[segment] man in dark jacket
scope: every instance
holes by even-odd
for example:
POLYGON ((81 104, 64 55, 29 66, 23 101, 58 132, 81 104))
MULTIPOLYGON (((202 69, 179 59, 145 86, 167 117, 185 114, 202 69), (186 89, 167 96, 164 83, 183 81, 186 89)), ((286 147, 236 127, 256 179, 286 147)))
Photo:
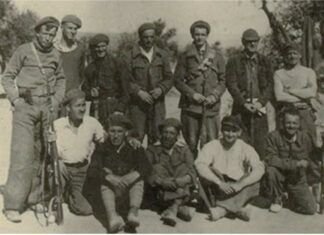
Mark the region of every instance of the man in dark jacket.
POLYGON ((240 115, 243 122, 243 139, 247 140, 254 147, 261 157, 263 156, 264 148, 265 135, 268 131, 267 117, 265 114, 265 106, 269 100, 271 100, 273 96, 273 73, 270 61, 264 56, 257 52, 257 48, 260 38, 257 32, 253 29, 248 29, 243 32, 242 41, 244 48, 242 52, 229 59, 226 68, 226 85, 230 94, 231 94, 234 100, 232 115, 240 115))
POLYGON ((195 180, 196 176, 193 163, 193 156, 188 146, 184 143, 178 140, 179 134, 181 130, 181 122, 173 118, 167 118, 159 127, 161 134, 160 142, 153 145, 149 146, 146 152, 147 156, 153 167, 152 173, 149 179, 150 184, 157 197, 159 204, 163 204, 163 202, 169 206, 162 214, 162 219, 167 225, 175 226, 176 222, 176 216, 186 221, 190 221, 191 219, 189 208, 185 205, 186 201, 190 195, 190 186, 192 186, 195 180))
POLYGON ((144 139, 145 134, 148 134, 148 143, 154 143, 159 138, 158 125, 165 119, 165 94, 169 91, 173 84, 173 76, 170 67, 169 57, 165 51, 157 47, 154 43, 156 32, 154 24, 150 23, 145 23, 139 27, 138 32, 140 40, 138 44, 136 45, 122 57, 122 67, 121 71, 123 79, 127 82, 130 99, 129 106, 129 114, 132 121, 141 141, 144 139))
POLYGON ((218 137, 219 127, 219 121, 220 99, 225 90, 225 82, 224 78, 225 68, 225 63, 222 56, 211 48, 206 41, 210 31, 210 26, 207 22, 201 21, 194 22, 190 29, 191 35, 193 39, 193 44, 189 46, 179 59, 175 74, 175 86, 181 93, 179 105, 181 109, 181 121, 183 125, 183 135, 191 150, 195 155, 199 138, 201 142, 201 146, 207 142, 218 137))
POLYGON ((118 70, 117 62, 115 58, 106 51, 109 44, 109 37, 103 34, 98 34, 90 39, 89 43, 94 59, 85 69, 85 80, 82 87, 86 94, 86 100, 92 102, 90 110, 90 115, 95 117, 103 124, 107 120, 109 115, 113 113, 117 113, 121 114, 125 113, 126 98, 125 94, 118 70))

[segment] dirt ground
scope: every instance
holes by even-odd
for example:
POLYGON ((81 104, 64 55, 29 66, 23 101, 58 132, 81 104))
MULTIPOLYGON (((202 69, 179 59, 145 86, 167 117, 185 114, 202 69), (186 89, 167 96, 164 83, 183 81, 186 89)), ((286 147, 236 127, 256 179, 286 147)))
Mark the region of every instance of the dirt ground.
MULTIPOLYGON (((311 216, 299 215, 284 208, 279 214, 269 213, 267 209, 262 209, 252 206, 252 216, 250 222, 246 222, 225 218, 217 222, 211 222, 206 219, 207 215, 196 212, 192 207, 193 219, 190 223, 179 221, 176 227, 170 227, 162 224, 158 214, 149 210, 140 210, 140 216, 141 224, 137 231, 140 233, 324 233, 324 215, 317 215, 311 216)), ((29 211, 25 212, 22 216, 23 223, 18 224, 14 224, 7 221, 0 212, 0 232, 3 233, 106 233, 106 229, 92 216, 83 217, 74 215, 69 212, 66 205, 64 205, 64 225, 58 226, 54 224, 47 227, 42 226, 37 220, 33 212, 29 211)), ((11 125, 11 117, 10 106, 7 100, 0 99, 0 184, 4 184, 6 180, 9 164, 9 153, 11 125)), ((173 96, 167 98, 168 116, 179 117, 179 110, 177 109, 178 97, 173 96)), ((3 201, 1 196, 0 203, 0 209, 3 209, 3 201)), ((231 103, 227 99, 225 103, 231 103)))

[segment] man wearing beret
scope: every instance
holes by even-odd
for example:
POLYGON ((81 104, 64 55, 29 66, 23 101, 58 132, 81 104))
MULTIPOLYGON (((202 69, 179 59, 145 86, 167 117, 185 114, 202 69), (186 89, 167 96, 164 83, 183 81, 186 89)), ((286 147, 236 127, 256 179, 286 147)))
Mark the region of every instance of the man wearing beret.
POLYGON ((158 130, 158 125, 165 119, 165 94, 169 91, 173 84, 173 76, 170 67, 169 58, 166 52, 155 45, 155 40, 156 32, 155 25, 151 23, 146 23, 139 26, 138 33, 140 39, 138 44, 128 51, 122 56, 122 67, 121 71, 123 80, 127 83, 130 98, 129 101, 129 114, 132 121, 141 141, 144 139, 145 134, 147 134, 149 144, 157 141, 159 133, 158 130))
POLYGON ((209 194, 212 206, 210 219, 215 222, 229 213, 236 215, 236 217, 245 221, 250 221, 250 209, 244 205, 253 197, 259 194, 259 182, 264 173, 264 166, 254 148, 238 138, 242 131, 242 123, 236 116, 228 116, 223 118, 221 127, 222 137, 218 140, 214 140, 208 143, 203 147, 196 160, 195 165, 199 175, 202 179, 202 185, 207 188, 206 192, 212 192, 209 194))
POLYGON ((193 23, 190 29, 190 32, 193 39, 193 43, 186 50, 179 59, 175 74, 175 86, 181 93, 179 105, 181 109, 181 121, 183 125, 183 135, 191 150, 195 155, 199 139, 202 147, 207 142, 218 137, 219 127, 219 121, 220 101, 221 97, 225 90, 225 82, 224 78, 225 68, 225 63, 222 55, 211 48, 207 42, 207 39, 210 32, 210 26, 207 22, 199 20, 193 23))
POLYGON ((94 59, 85 69, 85 80, 81 88, 85 91, 87 101, 91 101, 90 115, 95 117, 103 124, 107 120, 109 115, 113 113, 117 113, 121 114, 125 113, 126 103, 126 95, 124 90, 125 86, 123 86, 118 69, 117 62, 115 58, 106 51, 109 44, 109 38, 104 34, 98 34, 90 39, 89 43, 94 59))
POLYGON ((125 223, 123 219, 119 214, 119 208, 127 203, 128 208, 127 223, 128 226, 134 229, 140 225, 138 214, 142 202, 144 187, 144 178, 151 172, 151 166, 145 155, 144 149, 142 147, 135 149, 128 143, 127 139, 128 131, 132 128, 132 124, 124 115, 116 114, 112 114, 109 118, 106 127, 108 134, 107 140, 97 148, 94 154, 94 159, 89 174, 92 174, 91 171, 99 172, 101 176, 99 180, 101 187, 101 194, 105 209, 108 227, 108 232, 113 233, 123 230, 125 223))
POLYGON ((161 134, 160 141, 148 147, 146 154, 153 167, 152 173, 148 181, 156 197, 156 202, 160 205, 165 205, 168 207, 161 213, 161 218, 167 225, 174 226, 176 225, 176 216, 186 221, 191 221, 191 215, 189 209, 185 204, 187 202, 190 195, 190 187, 194 184, 196 177, 193 156, 188 146, 179 140, 179 135, 182 127, 180 121, 174 118, 167 118, 159 127, 161 134))
POLYGON ((48 116, 50 109, 55 117, 59 106, 64 96, 65 90, 65 78, 62 67, 62 63, 59 52, 54 48, 52 42, 56 35, 59 25, 58 20, 53 17, 45 17, 38 22, 35 27, 35 38, 32 42, 21 45, 14 53, 2 77, 2 84, 14 109, 13 114, 13 123, 10 158, 10 168, 4 194, 4 213, 7 219, 13 222, 21 222, 20 213, 28 206, 36 203, 38 198, 34 190, 39 182, 35 179, 39 171, 40 163, 41 142, 44 130, 41 130, 41 126, 48 129, 48 116))
POLYGON ((92 154, 95 148, 95 143, 104 143, 105 132, 101 124, 94 118, 89 116, 85 116, 86 106, 85 93, 77 88, 74 88, 67 92, 63 104, 65 105, 67 112, 67 116, 57 119, 54 123, 54 128, 55 134, 50 134, 49 141, 53 141, 56 140, 58 151, 58 153, 61 164, 62 183, 63 189, 70 211, 78 215, 88 215, 92 214, 92 207, 82 193, 83 188, 92 154))
POLYGON ((242 39, 242 43, 244 47, 243 51, 229 59, 226 68, 226 83, 228 91, 232 96, 234 101, 233 105, 232 114, 240 116, 243 123, 243 134, 242 138, 249 142, 263 158, 265 141, 265 133, 268 133, 268 125, 267 116, 265 113, 265 106, 273 97, 273 73, 270 60, 257 52, 259 42, 260 38, 257 32, 253 29, 248 29, 243 32, 242 39))
MULTIPOLYGON (((79 88, 82 83, 84 78, 83 76, 86 58, 86 50, 85 46, 76 39, 78 29, 82 28, 82 21, 77 16, 73 15, 67 15, 62 18, 61 24, 62 36, 60 40, 55 43, 55 47, 59 50, 62 56, 63 62, 63 66, 64 72, 66 76, 66 92, 74 88, 79 88)), ((64 110, 62 114, 63 116, 65 111, 64 110)))

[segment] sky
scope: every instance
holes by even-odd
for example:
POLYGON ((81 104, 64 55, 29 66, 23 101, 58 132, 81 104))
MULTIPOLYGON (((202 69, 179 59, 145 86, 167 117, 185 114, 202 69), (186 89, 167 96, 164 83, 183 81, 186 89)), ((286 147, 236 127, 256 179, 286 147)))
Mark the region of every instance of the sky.
POLYGON ((106 33, 112 33, 131 32, 136 31, 139 25, 144 22, 156 20, 160 18, 166 22, 168 27, 175 27, 177 30, 177 35, 173 40, 178 42, 181 47, 192 41, 189 30, 191 24, 197 20, 204 20, 210 23, 211 27, 211 32, 209 36, 209 43, 220 41, 223 47, 234 46, 240 45, 240 39, 243 31, 248 28, 255 28, 262 36, 270 32, 268 21, 264 13, 260 8, 260 0, 250 1, 252 0, 216 0, 210 1, 199 0, 194 1, 182 0, 172 1, 164 0, 146 1, 130 0, 126 1, 100 0, 77 0, 73 1, 53 0, 13 0, 20 11, 28 9, 32 10, 41 17, 51 15, 60 19, 67 14, 74 14, 82 18, 83 27, 79 30, 83 32, 106 33))

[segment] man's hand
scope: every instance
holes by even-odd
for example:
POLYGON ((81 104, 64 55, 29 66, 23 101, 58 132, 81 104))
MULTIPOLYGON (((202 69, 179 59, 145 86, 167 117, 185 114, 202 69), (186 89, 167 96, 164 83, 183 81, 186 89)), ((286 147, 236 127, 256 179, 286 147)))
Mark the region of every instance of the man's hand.
POLYGON ((242 188, 241 184, 237 183, 239 182, 233 182, 235 183, 230 183, 230 187, 235 191, 233 192, 238 192, 242 190, 242 188))
POLYGON ((207 105, 212 105, 216 103, 217 101, 217 100, 214 95, 210 95, 206 98, 205 103, 207 105))
POLYGON ((113 114, 116 115, 124 115, 124 113, 119 111, 114 111, 113 114))
POLYGON ((14 107, 17 107, 25 103, 25 100, 24 99, 19 97, 20 98, 16 98, 13 102, 14 107))
POLYGON ((254 103, 254 106, 256 110, 258 110, 262 109, 263 105, 259 102, 258 101, 254 103))
POLYGON ((47 132, 47 141, 49 142, 53 142, 57 140, 57 137, 55 132, 51 130, 50 130, 48 131, 47 132))
POLYGON ((138 92, 138 95, 141 99, 142 100, 147 103, 149 104, 153 104, 154 102, 153 98, 148 92, 141 90, 138 92))
POLYGON ((206 99, 206 97, 199 93, 194 93, 193 95, 193 99, 198 103, 200 104, 204 102, 206 99))
POLYGON ((304 160, 301 160, 297 161, 297 167, 302 168, 307 168, 309 164, 309 162, 308 161, 303 159, 304 160))
POLYGON ((160 184, 161 184, 161 185, 164 189, 173 191, 177 189, 177 187, 175 181, 174 181, 171 179, 163 179, 160 184))
POLYGON ((105 180, 113 186, 113 187, 117 189, 121 189, 122 190, 124 188, 121 177, 110 174, 105 176, 105 180))
POLYGON ((235 191, 231 186, 230 184, 223 182, 219 183, 218 185, 220 189, 221 190, 226 194, 231 194, 235 192, 235 191))
POLYGON ((92 97, 96 97, 94 98, 99 97, 99 89, 97 88, 92 88, 90 92, 92 97))
POLYGON ((126 188, 129 187, 133 182, 134 184, 135 179, 136 181, 139 176, 139 175, 136 171, 135 175, 133 171, 132 173, 125 175, 122 177, 121 176, 121 180, 120 184, 124 187, 126 188))
POLYGON ((245 103, 244 106, 249 112, 254 113, 257 111, 257 110, 254 104, 249 103, 245 103))
POLYGON ((150 95, 154 98, 152 99, 157 99, 161 96, 163 92, 161 88, 159 87, 156 88, 150 91, 150 95))
POLYGON ((137 149, 141 147, 142 146, 140 141, 137 139, 133 137, 129 137, 128 139, 128 143, 130 144, 133 149, 137 149))

